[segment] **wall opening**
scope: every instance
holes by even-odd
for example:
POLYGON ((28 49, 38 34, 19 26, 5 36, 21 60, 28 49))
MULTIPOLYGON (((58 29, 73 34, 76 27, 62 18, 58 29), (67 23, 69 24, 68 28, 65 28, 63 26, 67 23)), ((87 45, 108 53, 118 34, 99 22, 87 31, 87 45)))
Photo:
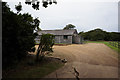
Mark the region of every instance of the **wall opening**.
POLYGON ((68 39, 68 36, 66 35, 62 36, 65 38, 63 39, 68 39))

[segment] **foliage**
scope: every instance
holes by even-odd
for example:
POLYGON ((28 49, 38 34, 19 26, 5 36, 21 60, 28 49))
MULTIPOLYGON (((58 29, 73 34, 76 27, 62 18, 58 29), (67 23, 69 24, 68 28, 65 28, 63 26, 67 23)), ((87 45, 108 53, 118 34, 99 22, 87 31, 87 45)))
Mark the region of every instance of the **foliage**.
POLYGON ((51 73, 63 66, 65 64, 56 63, 55 62, 51 63, 45 64, 41 66, 42 65, 36 66, 34 66, 29 69, 22 69, 18 72, 15 72, 9 75, 7 78, 42 78, 51 73))
POLYGON ((10 9, 7 4, 8 3, 2 2, 2 27, 3 25, 2 32, 2 49, 3 53, 2 57, 3 67, 4 68, 8 67, 14 64, 19 62, 22 58, 26 57, 27 53, 35 50, 34 45, 35 47, 35 42, 34 40, 37 34, 33 32, 35 31, 33 30, 35 30, 37 26, 38 27, 39 22, 38 22, 36 27, 36 24, 33 18, 30 14, 27 13, 23 14, 17 14, 11 11, 10 10, 10 9))
POLYGON ((41 59, 45 56, 45 52, 48 51, 49 52, 53 52, 52 47, 54 44, 54 35, 50 34, 42 34, 40 39, 40 43, 38 48, 37 51, 36 60, 37 62, 39 58, 39 54, 41 59))
POLYGON ((2 73, 3 77, 2 75, 3 80, 5 79, 6 80, 6 78, 17 78, 15 79, 20 78, 22 78, 22 79, 23 80, 23 78, 27 78, 31 79, 29 78, 42 78, 47 75, 61 67, 65 65, 61 62, 61 61, 51 57, 45 57, 43 61, 40 63, 35 63, 34 60, 36 58, 33 54, 32 56, 30 56, 24 59, 18 64, 16 68, 11 69, 9 72, 3 71, 3 75, 2 73), (35 65, 29 65, 25 63, 28 63, 28 60, 30 63, 30 61, 35 65))
POLYGON ((39 27, 40 20, 39 22, 38 18, 37 18, 35 19, 34 20, 34 26, 36 26, 35 32, 36 31, 40 31, 41 29, 39 27))
MULTIPOLYGON (((39 10, 39 5, 40 1, 36 0, 26 0, 25 3, 25 4, 32 5, 32 8, 38 10, 39 10)), ((46 8, 49 6, 47 5, 52 5, 52 3, 57 4, 57 1, 55 0, 42 0, 42 6, 46 8)))
POLYGON ((20 1, 18 5, 15 5, 15 9, 17 10, 17 14, 18 13, 22 10, 22 6, 20 1))
POLYGON ((85 40, 90 40, 94 41, 99 40, 112 41, 120 41, 120 33, 114 32, 110 32, 102 31, 104 30, 97 28, 99 29, 95 29, 87 32, 80 32, 79 35, 83 36, 85 40))
POLYGON ((71 24, 67 24, 69 25, 65 25, 67 26, 63 28, 64 30, 67 29, 71 29, 75 28, 75 26, 71 24))

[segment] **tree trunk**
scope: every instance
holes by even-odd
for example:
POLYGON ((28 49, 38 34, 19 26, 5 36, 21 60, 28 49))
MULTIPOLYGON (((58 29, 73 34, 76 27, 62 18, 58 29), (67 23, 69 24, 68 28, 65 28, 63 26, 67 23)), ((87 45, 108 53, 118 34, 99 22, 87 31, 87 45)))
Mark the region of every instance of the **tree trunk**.
POLYGON ((39 56, 40 50, 38 50, 36 56, 36 62, 40 61, 39 60, 39 56))
POLYGON ((39 43, 39 46, 37 50, 36 57, 36 62, 40 61, 39 60, 39 56, 40 50, 41 48, 39 47, 41 47, 39 43))

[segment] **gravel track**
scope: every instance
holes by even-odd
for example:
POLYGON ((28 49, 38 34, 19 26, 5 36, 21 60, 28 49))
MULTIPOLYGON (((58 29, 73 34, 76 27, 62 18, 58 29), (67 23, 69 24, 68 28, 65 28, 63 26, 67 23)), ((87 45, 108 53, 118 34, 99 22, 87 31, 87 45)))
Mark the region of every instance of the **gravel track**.
POLYGON ((58 78, 75 78, 75 73, 73 68, 75 68, 79 73, 79 78, 117 78, 118 76, 118 57, 117 52, 114 51, 105 45, 101 43, 89 43, 87 44, 75 44, 64 46, 54 46, 54 51, 53 56, 56 57, 60 57, 62 59, 66 58, 68 62, 61 68, 50 74, 45 77, 46 78, 56 78, 56 73, 58 78))

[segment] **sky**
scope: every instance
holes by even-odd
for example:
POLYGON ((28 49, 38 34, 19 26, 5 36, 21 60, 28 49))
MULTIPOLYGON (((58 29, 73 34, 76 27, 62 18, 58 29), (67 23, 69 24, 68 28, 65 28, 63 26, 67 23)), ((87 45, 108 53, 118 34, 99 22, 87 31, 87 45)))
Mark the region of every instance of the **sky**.
POLYGON ((120 0, 57 0, 58 4, 56 6, 55 4, 51 5, 46 8, 42 7, 42 3, 40 6, 40 10, 35 10, 29 5, 24 4, 25 0, 2 0, 8 2, 8 4, 12 11, 16 12, 14 6, 20 2, 18 1, 22 2, 23 9, 22 9, 21 13, 27 13, 31 14, 34 18, 38 17, 41 22, 39 27, 43 30, 47 30, 62 29, 68 24, 72 24, 76 26, 76 28, 78 31, 79 32, 83 31, 86 32, 90 30, 97 29, 95 28, 100 28, 106 31, 113 32, 118 32, 118 1, 120 0))

